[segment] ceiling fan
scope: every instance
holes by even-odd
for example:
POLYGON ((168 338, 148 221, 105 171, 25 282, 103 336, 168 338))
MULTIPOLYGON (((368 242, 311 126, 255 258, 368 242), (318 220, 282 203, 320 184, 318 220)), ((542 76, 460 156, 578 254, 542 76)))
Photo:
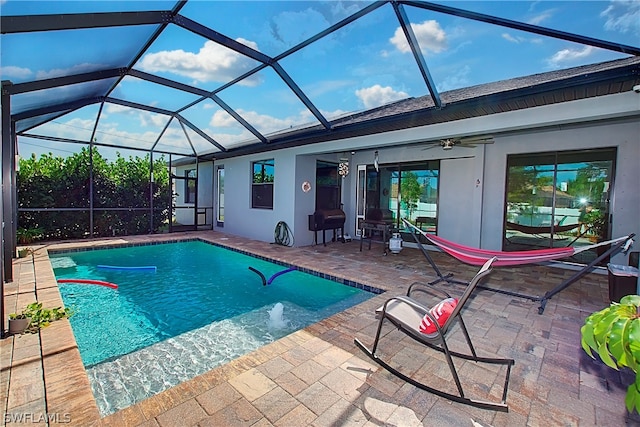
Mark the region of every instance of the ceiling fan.
POLYGON ((494 142, 492 136, 475 136, 473 137, 449 138, 432 141, 426 143, 427 147, 423 148, 423 150, 429 149, 440 146, 444 150, 451 150, 454 146, 467 147, 471 148, 475 147, 479 144, 491 144, 494 142))

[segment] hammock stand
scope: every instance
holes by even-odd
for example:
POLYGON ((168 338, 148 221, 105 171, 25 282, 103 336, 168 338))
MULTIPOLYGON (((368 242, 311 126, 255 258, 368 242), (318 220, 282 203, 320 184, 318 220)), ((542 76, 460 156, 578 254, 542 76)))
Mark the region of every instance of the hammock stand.
POLYGON ((411 233, 419 248, 439 278, 428 284, 433 285, 442 282, 466 285, 469 283, 452 278, 454 273, 443 274, 418 238, 418 232, 440 249, 462 262, 473 265, 480 265, 492 257, 497 257, 494 266, 511 266, 543 262, 569 257, 575 254, 598 246, 611 245, 604 253, 552 289, 541 296, 531 295, 494 288, 479 284, 477 288, 526 299, 541 303, 537 313, 543 314, 548 300, 593 270, 598 263, 608 257, 622 251, 626 252, 633 243, 633 234, 608 241, 577 248, 569 247, 522 251, 508 252, 485 250, 457 244, 425 232, 419 229, 405 219, 401 219, 406 227, 413 231, 411 233))

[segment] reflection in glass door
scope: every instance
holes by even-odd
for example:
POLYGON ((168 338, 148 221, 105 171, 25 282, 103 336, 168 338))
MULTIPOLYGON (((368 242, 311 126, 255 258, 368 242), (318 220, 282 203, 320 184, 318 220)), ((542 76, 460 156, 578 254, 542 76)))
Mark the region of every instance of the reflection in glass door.
POLYGON ((356 232, 356 236, 361 236, 361 222, 365 219, 366 199, 366 194, 365 190, 366 186, 366 173, 367 165, 358 165, 357 171, 356 194, 356 222, 355 226, 356 232))
POLYGON ((217 181, 216 179, 217 187, 217 197, 216 224, 219 228, 224 226, 224 207, 225 203, 224 196, 224 166, 219 166, 217 170, 217 181))
MULTIPOLYGON (((609 203, 612 192, 615 149, 547 153, 509 156, 507 167, 507 187, 503 249, 509 251, 548 247, 583 246, 610 238, 610 228, 609 203)), ((587 263, 597 257, 597 249, 582 252, 581 259, 574 260, 587 263)))
POLYGON ((439 171, 439 161, 422 162, 385 165, 380 165, 377 172, 374 166, 368 166, 363 173, 366 183, 362 189, 366 208, 363 216, 373 210, 380 210, 382 219, 391 223, 396 227, 400 228, 401 218, 407 219, 424 230, 434 233, 437 232, 438 181, 439 171))

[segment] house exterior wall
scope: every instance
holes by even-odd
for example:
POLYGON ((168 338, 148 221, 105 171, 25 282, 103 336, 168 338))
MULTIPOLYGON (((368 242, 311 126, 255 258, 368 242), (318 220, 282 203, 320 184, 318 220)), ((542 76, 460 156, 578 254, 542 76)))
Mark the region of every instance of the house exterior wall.
MULTIPOLYGON (((293 230, 295 226, 295 203, 296 191, 301 187, 294 184, 296 180, 296 161, 295 150, 278 150, 272 152, 227 159, 217 162, 215 167, 224 165, 225 173, 225 221, 223 227, 213 227, 235 235, 253 238, 262 241, 273 242, 275 229, 278 222, 283 221, 293 230), (251 207, 252 162, 274 158, 275 167, 274 176, 274 194, 273 209, 257 209, 251 207)), ((309 169, 310 173, 315 173, 315 159, 313 167, 309 169)), ((214 184, 211 191, 216 192, 214 184)))
MULTIPOLYGON (((373 164, 374 151, 379 150, 379 164, 436 159, 441 160, 439 199, 439 233, 442 237, 467 245, 500 250, 502 245, 507 155, 609 147, 616 147, 618 151, 614 192, 611 204, 613 216, 612 237, 640 232, 640 197, 638 189, 640 178, 640 96, 633 92, 546 106, 429 126, 273 151, 268 153, 225 159, 225 232, 271 242, 277 221, 285 221, 293 232, 296 247, 313 244, 313 233, 309 231, 307 217, 315 209, 315 162, 320 159, 338 162, 341 157, 349 157, 350 172, 343 182, 342 199, 346 216, 345 233, 355 237, 357 164, 373 164), (275 158, 274 210, 251 209, 251 161, 275 158), (427 149, 420 142, 466 133, 494 135, 494 144, 479 144, 475 148, 459 147, 444 151, 438 147, 427 149), (312 190, 305 194, 300 187, 305 180, 312 184, 312 190)), ((620 255, 611 262, 623 262, 620 255)))
POLYGON ((610 205, 613 216, 611 233, 614 238, 632 233, 640 233, 640 199, 637 188, 640 181, 640 122, 637 118, 621 122, 584 124, 558 129, 526 133, 502 138, 492 146, 487 147, 487 157, 491 158, 491 167, 487 167, 485 182, 497 190, 493 191, 485 189, 482 230, 482 242, 485 247, 499 249, 501 244, 501 234, 495 230, 501 230, 504 212, 506 176, 505 172, 507 156, 513 154, 534 153, 559 150, 571 150, 612 147, 617 148, 617 153, 614 189, 610 205))

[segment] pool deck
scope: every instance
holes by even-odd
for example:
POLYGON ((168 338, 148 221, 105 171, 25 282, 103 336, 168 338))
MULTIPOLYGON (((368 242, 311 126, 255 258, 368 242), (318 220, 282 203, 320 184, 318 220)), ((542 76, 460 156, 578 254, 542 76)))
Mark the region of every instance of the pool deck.
MULTIPOLYGON (((538 314, 538 303, 488 291, 478 291, 462 313, 479 355, 515 358, 508 394, 509 413, 479 409, 452 402, 418 389, 393 376, 366 357, 352 342, 355 337, 370 345, 377 326, 374 311, 388 296, 405 293, 407 286, 416 281, 430 282, 435 276, 419 250, 406 248, 400 254, 384 256, 380 243, 359 252, 359 241, 293 248, 208 231, 51 244, 38 248, 33 257, 14 260, 14 281, 5 285, 5 309, 8 314, 36 299, 48 306, 63 305, 46 249, 148 242, 196 237, 291 264, 377 287, 389 291, 231 362, 109 416, 101 419, 68 320, 56 321, 39 333, 5 337, 0 342, 0 403, 5 425, 150 426, 431 426, 607 426, 640 425, 638 413, 628 414, 623 403, 627 385, 635 378, 630 371, 616 371, 588 357, 580 346, 580 327, 587 315, 608 305, 607 275, 592 272, 550 300, 543 314, 538 314)), ((379 351, 403 370, 440 388, 451 390, 454 386, 443 358, 388 326, 379 351)), ((540 296, 573 273, 569 270, 538 266, 495 268, 484 284, 540 296)), ((500 397, 502 371, 484 368, 467 361, 457 366, 470 397, 500 397)), ((470 280, 478 267, 467 266, 446 255, 433 252, 433 257, 443 272, 455 272, 458 279, 470 280)), ((465 349, 461 333, 456 325, 449 342, 456 349, 465 349)), ((464 287, 452 284, 447 290, 454 295, 464 287)))

